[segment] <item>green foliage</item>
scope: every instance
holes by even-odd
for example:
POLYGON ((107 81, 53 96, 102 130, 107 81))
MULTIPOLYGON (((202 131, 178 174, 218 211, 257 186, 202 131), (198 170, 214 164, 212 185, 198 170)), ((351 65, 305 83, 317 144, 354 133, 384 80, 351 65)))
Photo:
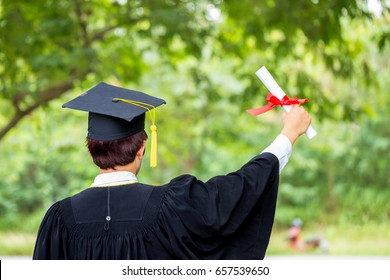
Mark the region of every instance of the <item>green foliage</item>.
POLYGON ((255 119, 244 110, 263 105, 266 90, 254 73, 262 64, 266 66, 289 95, 310 98, 311 102, 306 105, 313 118, 313 125, 320 134, 310 142, 304 136, 295 144, 293 156, 282 174, 276 221, 277 226, 287 226, 293 218, 299 216, 308 225, 335 223, 339 225, 389 222, 390 217, 388 176, 389 172, 390 131, 388 126, 390 99, 388 95, 389 80, 388 8, 384 7, 382 15, 374 18, 367 12, 363 1, 249 1, 80 1, 26 1, 17 0, 1 2, 0 42, 0 144, 0 229, 35 232, 45 209, 57 200, 73 194, 89 186, 97 172, 85 148, 86 114, 61 109, 61 104, 84 91, 101 80, 150 93, 168 100, 166 105, 157 111, 159 138, 159 167, 151 170, 146 160, 139 178, 142 182, 160 185, 183 173, 190 173, 204 180, 236 170, 270 143, 281 129, 281 110, 275 110, 255 119), (206 14, 220 8, 221 18, 212 18, 206 14))
POLYGON ((73 130, 76 123, 81 123, 80 119, 73 118, 67 122, 65 126, 61 126, 64 116, 58 109, 61 103, 53 102, 52 106, 37 111, 22 123, 20 132, 7 137, 0 148, 2 156, 0 164, 0 191, 1 195, 0 204, 0 215, 10 220, 17 220, 20 215, 25 215, 47 207, 54 201, 64 197, 89 185, 89 177, 96 172, 96 168, 88 164, 80 164, 84 159, 86 163, 91 160, 84 147, 84 130, 73 130), (46 114, 49 109, 50 115, 46 114))

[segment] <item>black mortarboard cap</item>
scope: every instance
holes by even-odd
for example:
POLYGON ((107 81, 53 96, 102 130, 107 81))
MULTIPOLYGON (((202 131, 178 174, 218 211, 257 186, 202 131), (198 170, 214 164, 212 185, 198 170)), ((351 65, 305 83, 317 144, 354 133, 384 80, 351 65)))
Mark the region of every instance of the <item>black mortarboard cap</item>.
POLYGON ((121 139, 127 137, 144 130, 145 114, 148 110, 152 113, 152 147, 153 145, 153 126, 155 132, 154 113, 153 109, 165 103, 163 99, 153 97, 141 92, 118 87, 102 82, 81 95, 70 101, 62 105, 63 108, 69 108, 89 112, 88 125, 88 138, 95 140, 108 141, 121 139))

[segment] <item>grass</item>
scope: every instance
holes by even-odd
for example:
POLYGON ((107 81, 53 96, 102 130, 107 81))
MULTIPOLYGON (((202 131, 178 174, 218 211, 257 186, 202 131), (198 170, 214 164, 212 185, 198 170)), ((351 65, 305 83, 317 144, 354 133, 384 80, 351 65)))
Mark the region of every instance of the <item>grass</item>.
POLYGON ((0 232, 0 255, 5 256, 17 255, 24 256, 31 256, 32 254, 36 236, 37 235, 29 233, 13 232, 0 232))
MULTIPOLYGON (((301 236, 303 240, 309 239, 310 237, 317 236, 321 236, 327 240, 329 244, 329 255, 383 255, 390 256, 390 224, 376 224, 372 224, 356 225, 350 224, 322 226, 318 226, 309 228, 303 228, 301 236)), ((287 232, 287 228, 274 228, 268 249, 267 254, 271 255, 314 254, 323 254, 319 249, 312 249, 301 252, 292 249, 288 247, 287 232)))
MULTIPOLYGON (((383 255, 390 256, 390 224, 373 224, 357 225, 350 224, 322 226, 315 226, 308 228, 303 227, 302 234, 302 238, 307 239, 311 237, 320 235, 329 242, 330 248, 329 255, 383 255)), ((32 233, 14 232, 0 232, 0 256, 31 256, 32 254, 36 236, 32 233)), ((288 247, 287 228, 275 227, 273 231, 267 253, 267 255, 322 254, 319 250, 310 250, 303 252, 298 252, 288 247)))

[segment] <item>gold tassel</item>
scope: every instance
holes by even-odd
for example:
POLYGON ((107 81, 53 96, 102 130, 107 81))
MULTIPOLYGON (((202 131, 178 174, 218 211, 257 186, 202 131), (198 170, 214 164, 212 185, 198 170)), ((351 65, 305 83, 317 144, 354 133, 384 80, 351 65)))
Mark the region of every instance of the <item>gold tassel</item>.
POLYGON ((157 129, 156 125, 152 124, 150 127, 151 133, 151 142, 150 161, 150 167, 152 167, 153 168, 157 166, 157 129))
POLYGON ((151 120, 151 124, 150 128, 151 132, 151 142, 150 161, 150 167, 154 168, 155 167, 157 166, 157 128, 155 124, 155 120, 156 116, 155 108, 153 105, 138 101, 119 98, 115 98, 114 97, 113 102, 120 101, 145 109, 149 114, 151 120))

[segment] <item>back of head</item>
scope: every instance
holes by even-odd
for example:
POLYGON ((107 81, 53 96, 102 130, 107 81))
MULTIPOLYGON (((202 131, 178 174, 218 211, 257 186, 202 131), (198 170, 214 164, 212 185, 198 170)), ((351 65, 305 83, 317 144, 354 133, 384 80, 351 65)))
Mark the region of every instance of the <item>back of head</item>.
POLYGON ((127 137, 117 140, 105 141, 92 139, 87 136, 87 146, 90 153, 92 157, 93 161, 99 168, 104 169, 115 169, 115 166, 123 166, 132 163, 135 159, 138 150, 142 147, 143 143, 147 140, 148 136, 144 130, 127 137))

